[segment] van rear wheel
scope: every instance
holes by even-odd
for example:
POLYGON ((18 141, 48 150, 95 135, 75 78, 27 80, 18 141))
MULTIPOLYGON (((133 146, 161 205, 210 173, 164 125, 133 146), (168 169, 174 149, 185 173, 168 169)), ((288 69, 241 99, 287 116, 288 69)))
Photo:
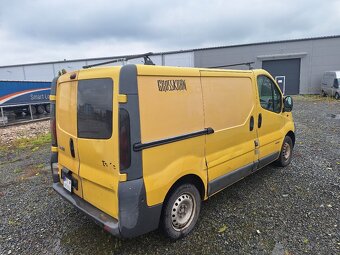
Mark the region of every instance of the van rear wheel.
POLYGON ((194 185, 190 184, 182 184, 175 189, 167 200, 164 208, 163 209, 161 223, 160 227, 166 236, 174 240, 180 239, 188 234, 192 231, 196 224, 200 211, 201 204, 201 200, 200 193, 194 185))
POLYGON ((290 164, 290 163, 292 159, 293 146, 292 139, 288 136, 286 136, 283 142, 279 158, 275 163, 279 166, 284 167, 290 164))

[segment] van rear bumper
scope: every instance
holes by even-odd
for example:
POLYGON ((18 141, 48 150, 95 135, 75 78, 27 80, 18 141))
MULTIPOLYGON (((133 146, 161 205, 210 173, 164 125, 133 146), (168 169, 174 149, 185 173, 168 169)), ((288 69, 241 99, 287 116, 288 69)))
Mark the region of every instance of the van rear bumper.
POLYGON ((100 210, 76 195, 72 194, 65 190, 60 182, 53 184, 53 189, 66 200, 81 211, 89 216, 108 232, 117 237, 126 238, 132 238, 152 231, 158 228, 162 209, 162 204, 152 206, 148 206, 146 202, 146 193, 143 178, 119 183, 118 195, 119 199, 119 220, 116 219, 100 210))
POLYGON ((83 212, 89 216, 94 220, 102 227, 107 231, 113 235, 119 237, 121 237, 118 220, 103 212, 92 205, 81 198, 75 195, 70 193, 64 189, 61 183, 54 183, 53 185, 53 189, 67 201, 69 202, 78 209, 83 212))

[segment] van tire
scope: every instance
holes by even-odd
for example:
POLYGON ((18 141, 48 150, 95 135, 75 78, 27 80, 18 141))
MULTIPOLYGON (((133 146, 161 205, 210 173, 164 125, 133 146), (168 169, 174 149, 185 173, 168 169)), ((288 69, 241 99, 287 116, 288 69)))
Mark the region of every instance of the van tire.
POLYGON ((336 92, 335 95, 335 99, 338 100, 340 99, 340 96, 338 92, 336 92))
POLYGON ((289 165, 292 159, 293 147, 293 143, 291 137, 287 136, 286 136, 283 142, 280 154, 278 160, 274 163, 277 163, 275 164, 281 167, 285 167, 285 166, 289 165))
POLYGON ((164 234, 170 239, 175 240, 182 238, 191 232, 195 226, 199 216, 201 205, 201 199, 200 194, 198 190, 194 185, 186 183, 179 186, 171 193, 166 202, 163 208, 161 220, 160 227, 164 234))
POLYGON ((321 96, 324 97, 328 96, 327 95, 322 89, 321 94, 321 96))

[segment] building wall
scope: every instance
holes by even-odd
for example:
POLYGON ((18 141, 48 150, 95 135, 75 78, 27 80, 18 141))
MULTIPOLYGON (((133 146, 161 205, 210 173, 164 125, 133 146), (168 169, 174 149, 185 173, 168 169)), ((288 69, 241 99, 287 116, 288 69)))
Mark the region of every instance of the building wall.
MULTIPOLYGON (((104 58, 99 58, 97 59, 88 59, 72 61, 63 61, 50 63, 32 64, 9 66, 0 67, 0 80, 10 80, 15 81, 19 80, 22 81, 26 80, 33 81, 51 81, 54 77, 58 75, 58 72, 64 69, 69 72, 75 70, 82 69, 86 65, 97 64, 97 63, 109 61, 113 59, 104 58)), ((194 66, 194 52, 185 52, 183 53, 176 53, 162 54, 150 56, 150 59, 157 65, 179 66, 192 67, 194 66)), ((126 61, 121 61, 114 63, 103 65, 106 66, 115 66, 127 64, 143 64, 144 62, 143 58, 139 58, 126 61)))
MULTIPOLYGON (((301 58, 300 81, 300 94, 314 94, 320 92, 320 88, 321 78, 324 71, 333 70, 340 70, 340 37, 331 38, 281 42, 273 43, 257 44, 241 46, 196 50, 194 58, 196 67, 209 67, 248 62, 255 62, 253 68, 262 68, 262 61, 267 60, 297 58, 301 58)), ((246 69, 246 66, 238 66, 229 68, 238 69, 246 69)))
MULTIPOLYGON (((304 40, 299 40, 232 46, 214 48, 198 49, 189 51, 161 53, 151 56, 151 58, 156 65, 180 66, 189 67, 210 67, 247 62, 255 62, 253 68, 262 68, 262 61, 267 60, 297 58, 301 58, 300 77, 300 94, 314 94, 320 92, 320 84, 323 71, 340 70, 340 36, 333 37, 329 37, 304 40)), ((93 64, 110 60, 110 58, 100 58, 96 59, 90 59, 31 64, 0 67, 0 80, 29 80, 50 81, 57 75, 60 70, 65 69, 69 71, 80 69, 85 65, 93 64)), ((120 65, 130 63, 139 64, 143 64, 143 58, 126 61, 107 65, 120 65)), ((247 69, 247 66, 240 65, 229 68, 237 69, 247 69)))

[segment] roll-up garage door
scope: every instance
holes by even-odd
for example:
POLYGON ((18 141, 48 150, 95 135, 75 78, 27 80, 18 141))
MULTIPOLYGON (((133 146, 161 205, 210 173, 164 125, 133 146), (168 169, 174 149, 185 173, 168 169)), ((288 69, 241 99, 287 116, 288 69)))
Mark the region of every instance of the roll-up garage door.
POLYGON ((262 62, 262 68, 268 71, 277 81, 279 85, 284 92, 285 95, 294 95, 299 94, 300 76, 300 57, 295 59, 291 59, 271 60, 267 60, 262 62))

